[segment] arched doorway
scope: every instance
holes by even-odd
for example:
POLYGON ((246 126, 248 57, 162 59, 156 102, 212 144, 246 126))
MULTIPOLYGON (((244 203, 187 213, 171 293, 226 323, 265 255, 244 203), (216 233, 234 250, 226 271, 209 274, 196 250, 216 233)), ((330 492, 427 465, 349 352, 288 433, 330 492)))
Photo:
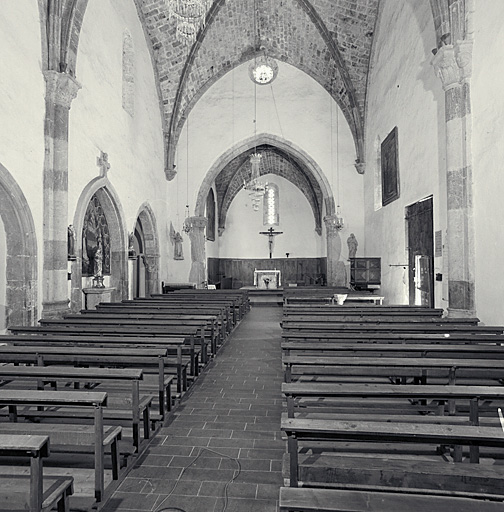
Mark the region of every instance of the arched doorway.
POLYGON ((143 204, 138 215, 134 230, 133 243, 133 247, 136 253, 136 257, 133 261, 133 284, 132 288, 134 297, 142 297, 159 292, 159 242, 154 213, 148 204, 143 204))
POLYGON ((0 164, 0 216, 1 222, 0 231, 0 272, 2 276, 0 280, 0 306, 2 310, 0 316, 0 332, 8 326, 17 325, 33 325, 37 319, 37 248, 34 223, 28 203, 19 186, 5 167, 0 164))
MULTIPOLYGON (((77 258, 72 264, 71 275, 72 288, 71 295, 71 309, 75 312, 83 308, 83 296, 82 289, 92 286, 91 266, 88 274, 84 273, 83 256, 88 258, 93 251, 85 247, 83 242, 85 222, 89 217, 89 206, 95 204, 98 218, 102 213, 106 220, 108 237, 108 248, 109 268, 104 257, 103 262, 105 285, 113 289, 112 300, 122 300, 128 298, 127 243, 127 231, 125 227, 124 216, 119 200, 107 177, 101 177, 91 181, 80 196, 76 210, 73 224, 77 235, 75 251, 77 258)), ((102 226, 97 230, 101 235, 103 244, 105 239, 102 221, 96 221, 102 226)), ((88 242, 92 249, 93 244, 88 242)))

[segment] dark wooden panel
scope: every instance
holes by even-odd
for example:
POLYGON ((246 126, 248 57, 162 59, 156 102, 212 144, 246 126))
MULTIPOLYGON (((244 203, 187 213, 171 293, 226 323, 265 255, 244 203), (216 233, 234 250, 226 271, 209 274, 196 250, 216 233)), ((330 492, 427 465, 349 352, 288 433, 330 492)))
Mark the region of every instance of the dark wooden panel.
POLYGON ((208 258, 208 275, 210 283, 218 283, 224 278, 232 278, 232 288, 239 288, 242 286, 252 286, 254 270, 271 270, 276 269, 281 271, 282 285, 287 287, 290 283, 300 285, 325 284, 325 280, 326 258, 299 258, 251 259, 213 258, 208 258))

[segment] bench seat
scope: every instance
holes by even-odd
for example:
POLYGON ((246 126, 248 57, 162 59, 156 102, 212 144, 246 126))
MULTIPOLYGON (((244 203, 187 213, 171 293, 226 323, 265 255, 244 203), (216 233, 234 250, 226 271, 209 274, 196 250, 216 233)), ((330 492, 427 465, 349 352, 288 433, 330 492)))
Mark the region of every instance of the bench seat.
POLYGON ((279 506, 281 512, 407 512, 502 512, 503 503, 478 499, 428 495, 416 493, 373 492, 327 489, 293 488, 280 488, 279 506))

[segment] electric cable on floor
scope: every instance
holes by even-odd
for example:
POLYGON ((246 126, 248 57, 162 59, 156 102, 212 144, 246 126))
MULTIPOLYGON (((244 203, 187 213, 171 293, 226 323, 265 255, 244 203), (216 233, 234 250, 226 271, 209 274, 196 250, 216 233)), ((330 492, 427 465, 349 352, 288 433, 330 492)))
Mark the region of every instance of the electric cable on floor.
POLYGON ((188 512, 183 509, 175 507, 160 508, 173 493, 175 489, 186 470, 196 462, 201 455, 203 451, 207 451, 215 454, 223 458, 227 458, 236 462, 238 469, 230 480, 227 481, 224 490, 224 505, 222 512, 226 511, 228 504, 228 494, 227 494, 229 485, 240 475, 241 471, 241 465, 238 459, 218 452, 209 448, 201 447, 199 452, 197 456, 192 460, 190 464, 183 468, 182 472, 176 480, 175 484, 169 494, 164 498, 155 512, 171 512, 175 511, 180 512, 188 512))

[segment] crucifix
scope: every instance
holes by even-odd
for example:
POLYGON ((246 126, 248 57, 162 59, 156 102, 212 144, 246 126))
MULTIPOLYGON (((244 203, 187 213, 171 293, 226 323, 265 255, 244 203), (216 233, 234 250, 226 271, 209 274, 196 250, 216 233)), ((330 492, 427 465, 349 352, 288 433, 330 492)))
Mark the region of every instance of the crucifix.
POLYGON ((269 251, 269 257, 271 260, 272 256, 273 246, 274 236, 279 235, 284 233, 282 232, 276 231, 275 232, 273 227, 270 227, 267 231, 263 232, 259 232, 259 234, 265 235, 269 237, 268 239, 269 251))

